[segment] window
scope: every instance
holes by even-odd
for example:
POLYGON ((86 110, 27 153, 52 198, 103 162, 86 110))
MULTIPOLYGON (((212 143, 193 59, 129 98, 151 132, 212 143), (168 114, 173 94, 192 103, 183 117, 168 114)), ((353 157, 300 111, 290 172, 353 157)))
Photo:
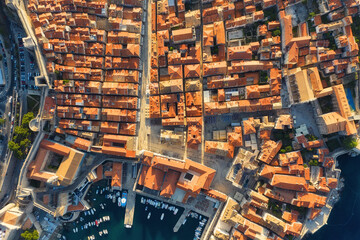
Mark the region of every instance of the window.
POLYGON ((193 175, 189 173, 186 173, 184 177, 186 180, 191 181, 193 177, 193 175))

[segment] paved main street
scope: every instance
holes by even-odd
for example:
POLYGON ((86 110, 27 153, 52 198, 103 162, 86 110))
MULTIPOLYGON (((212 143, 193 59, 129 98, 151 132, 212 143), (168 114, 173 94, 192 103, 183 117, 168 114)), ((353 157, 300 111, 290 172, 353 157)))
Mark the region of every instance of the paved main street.
POLYGON ((1 116, 5 119, 5 123, 1 130, 3 138, 0 142, 0 151, 1 149, 0 161, 2 174, 0 177, 0 185, 1 189, 0 196, 0 208, 13 199, 15 191, 13 186, 17 185, 18 178, 23 161, 16 159, 7 147, 9 142, 12 138, 15 126, 20 124, 22 115, 27 112, 27 101, 28 91, 35 93, 33 77, 38 74, 37 67, 33 57, 31 55, 25 48, 22 43, 22 38, 26 35, 24 31, 19 25, 20 24, 8 18, 5 18, 7 22, 8 30, 11 35, 6 37, 12 40, 9 49, 5 49, 5 56, 3 56, 3 62, 6 61, 8 72, 4 87, 0 93, 0 110, 1 116), (16 104, 20 103, 20 112, 16 113, 16 104), (19 114, 19 120, 15 122, 16 114, 19 114), (21 81, 21 77, 22 75, 25 80, 21 81))

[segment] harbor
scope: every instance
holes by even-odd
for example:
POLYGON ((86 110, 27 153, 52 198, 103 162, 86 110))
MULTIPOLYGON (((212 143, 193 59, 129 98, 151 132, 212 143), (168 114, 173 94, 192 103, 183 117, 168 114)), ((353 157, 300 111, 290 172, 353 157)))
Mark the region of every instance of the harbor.
POLYGON ((85 199, 89 204, 91 208, 80 213, 78 218, 72 222, 64 223, 63 229, 57 238, 62 239, 82 239, 86 240, 103 239, 126 239, 130 240, 145 239, 163 240, 167 239, 176 240, 184 239, 195 240, 200 239, 208 218, 192 211, 184 211, 184 208, 180 207, 137 194, 130 190, 116 190, 112 191, 105 179, 96 183, 91 186, 85 199), (178 231, 174 232, 176 225, 178 231))

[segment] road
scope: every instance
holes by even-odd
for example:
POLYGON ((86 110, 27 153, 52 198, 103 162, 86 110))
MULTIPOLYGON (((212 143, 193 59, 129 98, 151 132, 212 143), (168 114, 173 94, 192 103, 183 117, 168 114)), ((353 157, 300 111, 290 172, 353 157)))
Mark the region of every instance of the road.
MULTIPOLYGON (((26 37, 24 30, 14 22, 6 18, 9 27, 8 32, 12 34, 8 37, 12 42, 9 49, 7 49, 6 59, 9 70, 9 77, 6 81, 5 88, 0 93, 0 111, 5 119, 5 124, 2 130, 2 134, 6 137, 0 144, 3 149, 0 156, 0 161, 2 165, 2 171, 1 180, 2 182, 0 196, 0 208, 8 202, 13 199, 18 178, 23 163, 24 162, 13 157, 10 151, 7 147, 8 142, 12 137, 16 114, 16 105, 19 100, 21 107, 20 120, 23 113, 27 112, 27 89, 25 88, 19 89, 21 72, 25 75, 26 83, 31 86, 34 82, 28 82, 30 76, 28 73, 34 74, 39 71, 32 56, 27 51, 24 47, 19 46, 19 38, 26 37), (12 96, 11 100, 8 98, 12 96)), ((16 123, 20 125, 20 121, 16 123)))
POLYGON ((141 87, 139 95, 140 101, 140 108, 139 112, 140 116, 140 120, 138 134, 138 149, 140 150, 144 149, 148 149, 148 144, 147 131, 149 123, 149 120, 146 116, 146 112, 148 108, 148 100, 147 91, 149 84, 149 80, 150 72, 149 63, 148 59, 150 59, 151 53, 150 49, 151 49, 150 45, 151 37, 149 37, 148 31, 151 31, 151 4, 149 0, 147 2, 147 7, 146 16, 147 21, 143 25, 144 29, 143 44, 141 50, 141 56, 143 69, 142 74, 141 83, 141 87))

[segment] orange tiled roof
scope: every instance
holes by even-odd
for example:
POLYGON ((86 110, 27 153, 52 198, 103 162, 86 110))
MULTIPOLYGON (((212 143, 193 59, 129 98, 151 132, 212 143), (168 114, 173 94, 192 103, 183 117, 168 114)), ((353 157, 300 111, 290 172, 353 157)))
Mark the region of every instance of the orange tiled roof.
POLYGON ((274 174, 272 179, 271 180, 270 184, 275 187, 276 187, 289 190, 302 191, 306 191, 308 187, 304 177, 291 176, 287 175, 278 174, 274 174))
POLYGON ((161 196, 169 198, 174 194, 176 188, 176 184, 180 176, 180 172, 175 171, 170 169, 166 174, 165 177, 164 182, 163 182, 160 194, 161 196))

